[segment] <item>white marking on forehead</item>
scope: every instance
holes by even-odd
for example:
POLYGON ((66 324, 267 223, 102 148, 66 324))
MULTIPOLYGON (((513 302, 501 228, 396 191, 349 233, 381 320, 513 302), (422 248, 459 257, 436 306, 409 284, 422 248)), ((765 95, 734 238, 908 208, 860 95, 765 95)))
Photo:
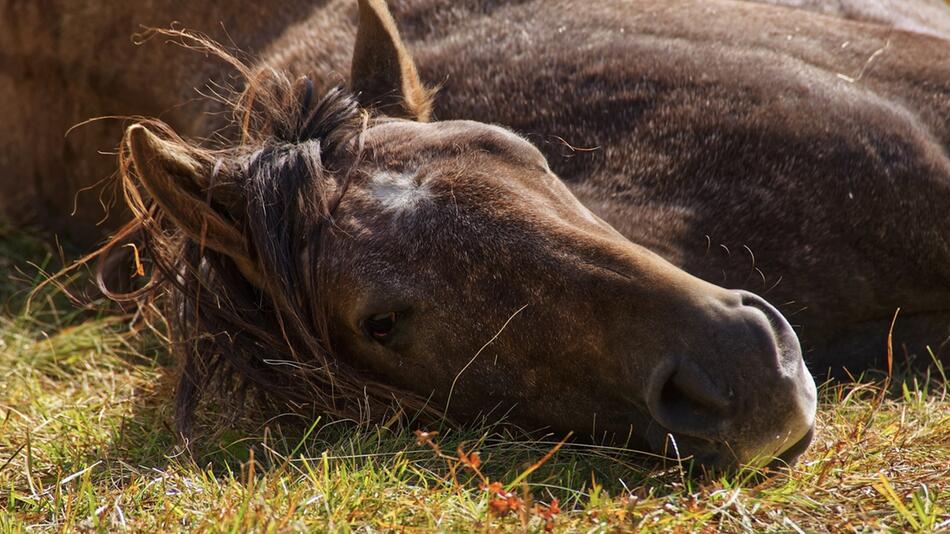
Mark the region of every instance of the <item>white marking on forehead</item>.
POLYGON ((381 204, 384 210, 402 212, 414 209, 421 203, 431 198, 431 193, 426 184, 418 183, 417 178, 418 172, 414 170, 400 173, 385 171, 381 171, 373 176, 369 187, 371 195, 381 204))

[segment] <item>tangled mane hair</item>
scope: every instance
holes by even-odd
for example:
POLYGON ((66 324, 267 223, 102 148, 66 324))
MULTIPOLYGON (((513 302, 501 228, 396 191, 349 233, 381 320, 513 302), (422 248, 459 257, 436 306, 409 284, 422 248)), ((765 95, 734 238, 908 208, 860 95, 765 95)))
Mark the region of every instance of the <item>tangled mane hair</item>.
POLYGON ((240 140, 217 148, 202 148, 185 141, 161 121, 146 119, 138 122, 165 141, 178 145, 210 171, 205 190, 198 191, 207 206, 241 231, 250 261, 260 278, 252 281, 234 258, 206 246, 204 229, 199 240, 176 225, 144 186, 131 154, 130 128, 123 139, 119 156, 119 173, 133 220, 98 252, 97 280, 101 290, 114 301, 134 303, 142 310, 160 314, 168 326, 169 339, 181 365, 175 400, 177 430, 190 437, 197 404, 209 392, 241 405, 251 390, 262 400, 298 411, 305 409, 360 421, 377 420, 398 403, 397 415, 411 413, 428 418, 440 415, 420 398, 380 383, 336 357, 328 341, 325 253, 330 245, 327 228, 359 158, 360 137, 369 117, 351 94, 338 86, 319 98, 309 77, 294 80, 269 68, 255 71, 208 39, 175 29, 156 32, 181 39, 227 61, 244 77, 246 88, 229 100, 240 140), (139 289, 121 294, 109 290, 104 274, 116 260, 110 252, 134 239, 144 247, 144 260, 152 266, 149 280, 139 289))

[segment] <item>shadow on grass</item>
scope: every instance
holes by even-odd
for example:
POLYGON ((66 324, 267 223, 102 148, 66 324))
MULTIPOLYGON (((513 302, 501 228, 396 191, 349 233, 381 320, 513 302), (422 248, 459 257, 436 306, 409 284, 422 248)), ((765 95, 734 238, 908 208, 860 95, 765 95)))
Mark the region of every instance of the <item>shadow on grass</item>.
MULTIPOLYGON (((459 429, 418 428, 410 423, 389 428, 341 420, 329 420, 320 416, 288 413, 268 417, 263 408, 249 404, 236 416, 235 409, 209 404, 202 405, 192 441, 185 446, 171 428, 173 406, 165 387, 149 396, 140 398, 105 452, 107 457, 133 465, 161 471, 170 465, 206 470, 220 477, 240 478, 252 460, 259 475, 286 470, 304 473, 318 465, 332 472, 367 475, 392 473, 400 484, 443 491, 448 489, 481 490, 485 479, 507 485, 517 481, 516 492, 529 489, 534 499, 549 500, 556 497, 565 506, 583 505, 598 495, 631 495, 640 498, 657 497, 690 490, 708 481, 692 475, 689 463, 677 463, 624 447, 571 441, 559 446, 561 436, 524 432, 501 422, 478 424, 459 429), (457 460, 460 456, 478 452, 481 477, 457 460), (443 453, 420 441, 417 432, 425 429, 443 453)), ((163 370, 165 379, 172 378, 171 367, 163 370)))

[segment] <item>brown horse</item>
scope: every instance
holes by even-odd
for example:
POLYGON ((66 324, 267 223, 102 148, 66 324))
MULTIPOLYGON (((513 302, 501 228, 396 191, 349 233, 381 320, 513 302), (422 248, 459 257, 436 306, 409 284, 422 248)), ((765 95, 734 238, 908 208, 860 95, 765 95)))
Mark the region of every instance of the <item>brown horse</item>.
POLYGON ((23 23, 3 51, 10 69, 0 80, 0 104, 30 143, 4 145, 3 175, 30 178, 3 190, 7 214, 25 221, 33 213, 54 225, 73 189, 50 180, 68 169, 87 183, 96 172, 88 155, 110 130, 100 123, 57 144, 50 135, 77 105, 96 114, 156 114, 190 137, 223 136, 210 150, 184 138, 152 119, 128 128, 119 157, 130 206, 151 250, 156 276, 142 295, 169 294, 167 314, 186 364, 179 391, 180 412, 186 417, 209 376, 237 376, 275 397, 346 413, 360 400, 428 398, 431 406, 462 421, 499 406, 521 425, 638 437, 657 451, 691 455, 711 466, 798 456, 810 440, 816 398, 798 340, 777 309, 745 289, 764 293, 798 324, 812 370, 864 368, 881 354, 894 310, 903 307, 894 338, 913 352, 945 340, 950 322, 950 228, 942 215, 950 206, 950 167, 946 161, 950 44, 941 38, 784 8, 729 1, 557 2, 398 2, 392 7, 405 41, 383 3, 366 0, 357 14, 348 2, 290 2, 275 14, 259 7, 174 15, 188 27, 214 29, 208 20, 222 20, 236 47, 256 53, 254 66, 211 67, 209 59, 142 46, 134 59, 105 65, 118 26, 132 21, 158 25, 173 11, 157 5, 147 14, 116 5, 113 12, 72 10, 50 34, 27 32, 50 12, 12 1, 0 12, 23 23), (248 78, 235 125, 211 113, 222 109, 207 99, 182 105, 187 88, 235 80, 235 70, 248 78), (71 31, 86 45, 43 48, 71 31), (29 129, 38 116, 50 124, 29 129))

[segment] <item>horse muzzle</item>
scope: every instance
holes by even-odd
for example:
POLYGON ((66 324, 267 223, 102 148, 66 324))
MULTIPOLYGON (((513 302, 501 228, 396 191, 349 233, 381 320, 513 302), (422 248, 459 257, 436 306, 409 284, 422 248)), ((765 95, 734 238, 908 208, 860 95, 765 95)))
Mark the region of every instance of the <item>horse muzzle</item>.
POLYGON ((653 449, 669 457, 693 460, 707 467, 728 468, 743 465, 792 464, 808 446, 813 436, 816 410, 816 389, 814 381, 805 366, 798 338, 785 318, 773 307, 757 295, 743 291, 737 291, 706 306, 705 317, 713 323, 708 338, 691 343, 695 350, 667 357, 651 372, 647 385, 646 405, 650 416, 659 425, 652 425, 646 437, 653 449))

